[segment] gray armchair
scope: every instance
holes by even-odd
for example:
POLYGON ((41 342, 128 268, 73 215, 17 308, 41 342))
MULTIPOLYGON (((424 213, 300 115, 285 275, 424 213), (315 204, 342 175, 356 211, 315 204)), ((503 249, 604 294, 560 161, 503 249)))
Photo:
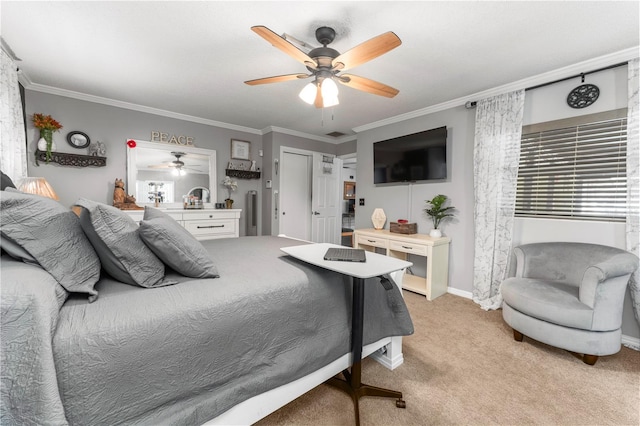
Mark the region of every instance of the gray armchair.
POLYGON ((593 244, 558 242, 549 242, 524 245, 514 248, 510 276, 501 285, 503 300, 503 319, 513 330, 515 340, 522 341, 524 335, 540 342, 583 355, 582 361, 590 365, 595 364, 599 356, 615 354, 621 349, 621 330, 623 303, 627 284, 631 275, 638 267, 639 261, 635 255, 617 248, 593 244))

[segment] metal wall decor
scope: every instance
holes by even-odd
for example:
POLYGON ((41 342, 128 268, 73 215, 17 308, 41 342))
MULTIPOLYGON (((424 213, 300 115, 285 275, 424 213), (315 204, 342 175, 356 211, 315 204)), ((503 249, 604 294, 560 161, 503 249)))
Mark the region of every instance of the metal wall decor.
POLYGON ((567 98, 567 103, 571 108, 579 109, 587 107, 591 105, 598 99, 600 92, 599 88, 593 84, 584 84, 585 79, 585 75, 581 74, 583 84, 582 84, 572 90, 569 94, 567 98))

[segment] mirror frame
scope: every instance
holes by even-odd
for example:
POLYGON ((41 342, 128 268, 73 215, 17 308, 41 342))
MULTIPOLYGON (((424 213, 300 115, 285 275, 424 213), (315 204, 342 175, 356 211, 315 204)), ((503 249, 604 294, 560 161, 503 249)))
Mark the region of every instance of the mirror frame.
MULTIPOLYGON (((204 203, 204 208, 214 208, 214 204, 217 200, 217 189, 216 150, 193 147, 194 146, 173 145, 133 139, 127 139, 126 141, 134 140, 136 144, 136 148, 127 147, 127 194, 131 194, 131 182, 135 185, 137 170, 136 164, 138 148, 155 149, 166 151, 170 153, 178 150, 182 152, 209 156, 209 181, 210 203, 204 203)), ((172 203, 162 203, 162 206, 168 208, 183 208, 183 202, 174 202, 172 203)), ((136 200, 136 204, 143 206, 153 206, 154 203, 136 200)))

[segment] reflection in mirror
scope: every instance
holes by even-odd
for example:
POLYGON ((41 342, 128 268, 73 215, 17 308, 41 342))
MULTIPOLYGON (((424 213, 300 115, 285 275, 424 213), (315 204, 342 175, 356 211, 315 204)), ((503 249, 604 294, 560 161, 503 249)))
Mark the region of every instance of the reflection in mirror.
POLYGON ((136 140, 136 148, 127 148, 128 179, 127 183, 128 193, 135 197, 139 205, 152 205, 157 196, 165 207, 183 207, 183 197, 189 194, 192 189, 200 188, 200 196, 207 196, 203 203, 209 203, 216 199, 216 151, 206 149, 176 145, 163 144, 136 140))
POLYGON ((197 197, 195 198, 201 200, 205 203, 210 203, 210 193, 208 189, 203 187, 194 187, 189 191, 187 195, 197 197))

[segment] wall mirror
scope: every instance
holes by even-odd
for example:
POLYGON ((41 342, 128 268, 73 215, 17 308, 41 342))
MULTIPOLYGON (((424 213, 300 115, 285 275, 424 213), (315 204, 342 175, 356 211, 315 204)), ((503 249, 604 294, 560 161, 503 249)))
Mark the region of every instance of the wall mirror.
POLYGON ((356 191, 356 182, 350 181, 344 181, 343 194, 343 198, 344 200, 348 200, 355 199, 356 191))
POLYGON ((137 146, 133 148, 127 147, 127 193, 136 197, 136 203, 141 206, 154 205, 154 197, 157 193, 161 198, 161 206, 169 208, 183 208, 183 196, 188 195, 194 189, 198 189, 191 194, 201 196, 205 207, 212 208, 214 203, 217 199, 216 180, 216 151, 188 146, 174 145, 135 140, 137 146))

